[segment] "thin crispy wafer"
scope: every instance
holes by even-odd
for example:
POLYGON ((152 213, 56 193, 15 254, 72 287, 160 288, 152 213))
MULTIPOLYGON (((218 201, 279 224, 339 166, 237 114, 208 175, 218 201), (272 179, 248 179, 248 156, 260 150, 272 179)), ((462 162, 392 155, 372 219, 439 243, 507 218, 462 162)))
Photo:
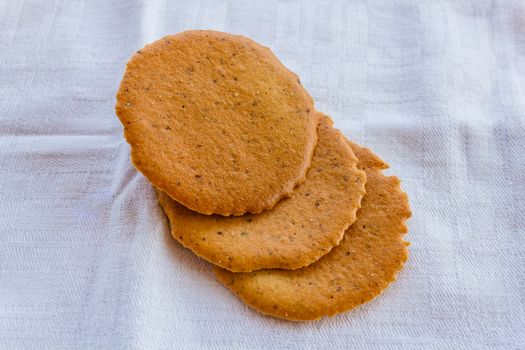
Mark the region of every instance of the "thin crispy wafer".
POLYGON ((322 118, 318 129, 319 141, 314 153, 311 168, 307 171, 306 180, 294 192, 291 197, 283 200, 270 210, 259 214, 230 217, 203 215, 192 211, 177 203, 162 193, 158 194, 159 201, 169 218, 173 237, 195 253, 212 263, 232 271, 245 272, 267 268, 296 269, 311 264, 329 251, 341 241, 345 231, 354 221, 364 193, 366 177, 364 171, 357 169, 358 161, 342 134, 331 126, 331 121, 327 118, 322 118))
POLYGON ((298 77, 283 66, 270 50, 244 37, 211 31, 189 31, 160 39, 137 52, 129 61, 117 95, 116 112, 124 127, 124 134, 131 147, 132 162, 155 186, 186 207, 204 214, 239 215, 246 213, 257 213, 271 208, 282 198, 290 195, 296 185, 304 180, 317 140, 316 131, 318 116, 313 107, 313 101, 300 83, 298 77))
POLYGON ((304 268, 297 270, 264 270, 247 273, 234 273, 218 267, 214 269, 218 280, 251 307, 264 314, 290 320, 312 320, 349 310, 370 300, 381 293, 396 277, 408 257, 407 242, 402 238, 407 231, 405 220, 411 216, 407 196, 400 188, 400 183, 397 177, 387 177, 381 173, 388 166, 369 150, 350 143, 367 175, 366 192, 355 223, 348 229, 341 243, 318 261, 304 268))

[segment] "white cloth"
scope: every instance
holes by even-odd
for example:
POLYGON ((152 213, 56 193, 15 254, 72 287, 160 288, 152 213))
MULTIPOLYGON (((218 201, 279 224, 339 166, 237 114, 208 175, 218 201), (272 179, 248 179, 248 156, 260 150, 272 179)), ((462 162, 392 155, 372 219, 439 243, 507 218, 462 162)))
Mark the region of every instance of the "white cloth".
POLYGON ((525 225, 525 3, 521 1, 311 1, 289 0, 252 1, 84 0, 2 0, 0 6, 0 349, 167 349, 218 348, 385 349, 525 349, 525 225), (194 28, 213 29, 242 34, 271 47, 284 64, 299 74, 320 110, 330 115, 347 136, 369 147, 391 164, 390 174, 399 175, 409 196, 414 215, 409 222, 410 259, 397 281, 374 301, 340 316, 311 323, 291 323, 257 315, 216 282, 209 266, 172 240, 150 185, 129 163, 129 150, 114 112, 115 95, 128 58, 146 43, 171 33, 194 28))

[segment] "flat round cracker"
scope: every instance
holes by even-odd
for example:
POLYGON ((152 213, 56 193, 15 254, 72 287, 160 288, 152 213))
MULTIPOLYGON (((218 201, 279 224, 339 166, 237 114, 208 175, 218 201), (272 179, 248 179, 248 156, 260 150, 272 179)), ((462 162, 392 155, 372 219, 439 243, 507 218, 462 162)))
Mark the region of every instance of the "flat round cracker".
POLYGON ((329 253, 313 264, 302 269, 292 271, 278 270, 265 270, 248 273, 235 273, 216 267, 215 271, 218 279, 250 306, 262 313, 280 318, 291 320, 312 320, 349 310, 372 299, 379 294, 392 282, 408 257, 407 243, 402 236, 408 231, 404 222, 411 214, 406 194, 401 191, 398 178, 384 176, 380 171, 388 166, 369 150, 352 144, 354 151, 367 174, 366 193, 354 224, 348 229, 342 242, 329 253))
POLYGON ((318 130, 319 140, 312 159, 312 164, 306 175, 306 180, 296 189, 291 197, 283 200, 271 210, 255 215, 246 215, 239 217, 208 216, 196 213, 178 204, 163 193, 159 193, 158 198, 169 219, 173 237, 196 254, 208 261, 231 271, 246 272, 267 268, 297 269, 313 263, 339 243, 343 237, 345 230, 356 220, 356 214, 363 196, 366 179, 365 173, 357 168, 358 160, 340 132, 332 127, 331 122, 328 118, 322 118, 318 130))
POLYGON ((271 208, 282 198, 290 195, 297 184, 303 181, 317 141, 316 129, 318 122, 312 99, 300 84, 298 77, 283 66, 269 49, 243 37, 212 31, 188 31, 161 39, 145 47, 134 55, 129 62, 117 95, 116 111, 124 127, 125 137, 131 146, 131 157, 134 164, 155 186, 186 207, 203 214, 240 215, 248 212, 257 213, 271 208))

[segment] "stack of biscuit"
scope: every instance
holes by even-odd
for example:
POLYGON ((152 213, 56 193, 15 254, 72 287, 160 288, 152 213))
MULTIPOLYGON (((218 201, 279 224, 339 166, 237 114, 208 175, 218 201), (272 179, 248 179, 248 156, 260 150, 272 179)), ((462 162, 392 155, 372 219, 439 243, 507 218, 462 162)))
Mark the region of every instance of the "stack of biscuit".
POLYGON ((406 194, 401 191, 398 178, 382 174, 388 165, 370 150, 352 142, 334 127, 330 118, 315 110, 312 99, 301 84, 299 78, 280 63, 270 50, 247 38, 214 31, 189 31, 160 39, 137 52, 129 61, 117 95, 116 112, 124 127, 124 134, 131 147, 131 161, 156 188, 159 202, 170 222, 172 236, 184 246, 213 265, 218 280, 247 304, 261 313, 289 320, 312 320, 349 310, 378 296, 394 279, 408 257, 405 220, 411 215, 406 194))

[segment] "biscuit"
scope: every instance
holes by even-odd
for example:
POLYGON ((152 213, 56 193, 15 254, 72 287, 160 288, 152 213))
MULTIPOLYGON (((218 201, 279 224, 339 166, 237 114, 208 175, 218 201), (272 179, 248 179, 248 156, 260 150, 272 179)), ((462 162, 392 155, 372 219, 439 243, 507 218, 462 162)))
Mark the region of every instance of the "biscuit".
POLYGON ((312 164, 306 175, 306 179, 294 192, 291 197, 283 200, 270 210, 259 214, 230 217, 203 215, 192 211, 177 203, 164 194, 158 193, 159 201, 169 219, 173 237, 196 254, 208 261, 231 271, 246 272, 267 268, 297 269, 315 262, 340 242, 346 229, 354 222, 363 196, 366 179, 365 173, 357 168, 358 161, 342 134, 331 126, 331 121, 327 118, 322 118, 318 130, 319 140, 312 159, 312 164))
POLYGON ((354 151, 367 174, 366 192, 355 223, 348 229, 341 243, 318 261, 307 267, 297 270, 264 270, 247 273, 235 273, 215 267, 216 277, 228 288, 250 306, 262 313, 276 317, 291 320, 312 320, 349 310, 372 299, 379 294, 392 282, 408 257, 407 243, 402 236, 408 231, 404 222, 411 214, 406 194, 401 191, 398 178, 385 176, 380 172, 388 166, 370 151, 351 143, 354 151))
POLYGON ((302 86, 297 76, 282 65, 270 50, 244 37, 211 31, 189 31, 163 38, 139 50, 129 61, 117 95, 116 112, 124 127, 124 135, 131 147, 132 162, 155 186, 186 207, 203 214, 238 215, 256 213, 272 208, 280 199, 291 195, 295 186, 304 180, 317 140, 316 129, 318 122, 312 99, 302 86))

